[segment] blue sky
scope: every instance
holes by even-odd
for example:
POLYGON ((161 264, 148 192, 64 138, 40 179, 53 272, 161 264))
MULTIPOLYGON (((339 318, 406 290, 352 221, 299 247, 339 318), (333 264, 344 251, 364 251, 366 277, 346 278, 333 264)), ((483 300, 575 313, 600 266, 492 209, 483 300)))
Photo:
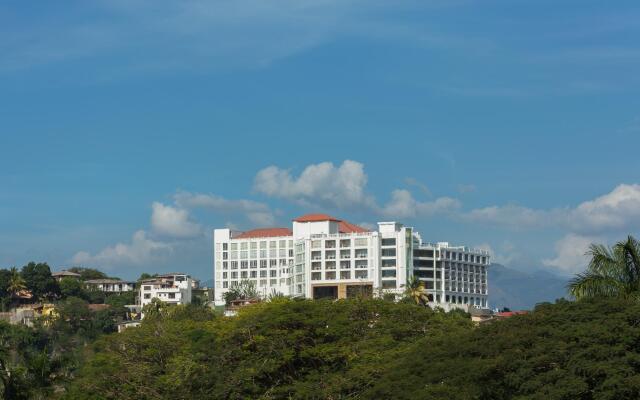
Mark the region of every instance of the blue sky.
POLYGON ((0 268, 47 260, 55 268, 78 264, 101 268, 114 275, 133 279, 143 272, 183 270, 206 280, 212 276, 211 228, 228 225, 242 229, 265 225, 287 226, 299 213, 324 211, 360 224, 395 218, 421 231, 424 239, 491 248, 495 260, 520 269, 545 269, 566 275, 582 269, 586 245, 593 241, 612 243, 628 234, 640 235, 640 74, 640 5, 632 1, 394 1, 174 1, 98 1, 42 2, 4 1, 0 10, 0 268))

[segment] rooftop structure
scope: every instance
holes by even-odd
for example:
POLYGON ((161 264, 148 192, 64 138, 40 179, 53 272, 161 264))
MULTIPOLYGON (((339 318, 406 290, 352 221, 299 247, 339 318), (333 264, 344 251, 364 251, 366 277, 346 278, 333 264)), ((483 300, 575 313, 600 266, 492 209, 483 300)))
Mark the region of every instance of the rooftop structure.
POLYGON ((141 281, 140 286, 140 293, 139 304, 142 306, 151 303, 152 299, 156 298, 164 302, 171 304, 187 304, 191 303, 192 293, 192 288, 193 284, 190 276, 183 273, 170 273, 160 275, 153 278, 141 281))
POLYGON ((71 271, 65 270, 60 270, 62 271, 54 272, 51 274, 53 278, 59 281, 66 277, 75 278, 79 279, 82 276, 79 274, 71 271))
POLYGON ((130 281, 124 281, 116 279, 95 279, 91 280, 88 280, 84 282, 87 289, 92 290, 100 291, 110 293, 116 293, 127 292, 135 290, 136 282, 130 281))

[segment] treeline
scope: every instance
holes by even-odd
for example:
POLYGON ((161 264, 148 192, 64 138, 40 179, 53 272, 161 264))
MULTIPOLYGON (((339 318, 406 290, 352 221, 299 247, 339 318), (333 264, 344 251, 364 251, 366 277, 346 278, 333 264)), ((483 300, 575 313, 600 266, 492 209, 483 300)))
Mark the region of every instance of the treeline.
POLYGON ((441 312, 410 303, 396 303, 382 300, 298 301, 281 299, 244 308, 236 318, 217 317, 205 308, 190 306, 159 310, 145 320, 140 328, 102 337, 88 350, 86 361, 62 399, 345 399, 349 398, 372 399, 635 399, 640 398, 640 307, 636 301, 612 298, 539 305, 532 313, 474 328, 466 314, 441 312))
MULTIPOLYGON (((0 269, 0 308, 3 312, 21 303, 52 302, 63 300, 69 297, 75 297, 80 298, 92 304, 99 304, 108 303, 109 296, 100 291, 87 290, 83 281, 94 279, 115 279, 96 269, 79 267, 70 268, 69 271, 79 274, 79 278, 64 277, 59 283, 53 278, 51 269, 47 263, 30 262, 19 269, 15 267, 7 269, 0 269)), ((135 294, 131 292, 123 295, 127 298, 115 302, 119 304, 133 304, 135 294)))

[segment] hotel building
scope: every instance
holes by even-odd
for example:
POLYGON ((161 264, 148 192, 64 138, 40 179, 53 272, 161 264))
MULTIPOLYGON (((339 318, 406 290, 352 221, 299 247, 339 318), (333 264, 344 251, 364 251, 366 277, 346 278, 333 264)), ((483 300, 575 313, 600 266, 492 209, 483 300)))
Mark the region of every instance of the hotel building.
POLYGON ((377 294, 390 293, 401 295, 409 278, 415 276, 423 282, 431 303, 446 308, 487 307, 487 270, 490 260, 487 252, 460 246, 451 246, 445 242, 432 244, 423 242, 419 234, 397 222, 379 222, 377 230, 371 230, 322 214, 309 214, 293 220, 292 228, 271 228, 237 232, 226 229, 214 229, 214 264, 215 298, 217 304, 224 304, 224 295, 229 289, 243 280, 252 280, 261 296, 265 297, 272 293, 280 293, 293 297, 316 298, 347 298, 363 293, 377 294))
POLYGON ((140 284, 139 301, 139 305, 142 307, 150 303, 155 298, 169 304, 187 304, 191 303, 192 297, 192 290, 193 282, 189 275, 181 273, 170 273, 156 276, 150 279, 142 280, 140 284))

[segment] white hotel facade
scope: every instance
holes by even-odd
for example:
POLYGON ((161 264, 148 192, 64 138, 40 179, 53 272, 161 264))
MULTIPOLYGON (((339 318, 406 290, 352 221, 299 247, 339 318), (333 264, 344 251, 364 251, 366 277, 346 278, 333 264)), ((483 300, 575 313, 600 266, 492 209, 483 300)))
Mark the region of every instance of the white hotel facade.
POLYGON ((217 304, 224 304, 224 294, 234 285, 243 280, 253 281, 261 296, 265 297, 272 293, 281 293, 292 297, 319 298, 348 298, 363 292, 372 294, 387 293, 402 294, 408 278, 415 276, 423 282, 432 304, 447 308, 488 307, 488 290, 487 271, 490 261, 486 251, 451 245, 445 242, 432 244, 423 242, 419 234, 397 222, 379 222, 377 230, 371 231, 350 223, 322 214, 309 214, 293 220, 293 228, 277 228, 257 229, 245 232, 234 232, 229 229, 214 229, 214 264, 215 300, 217 304))

